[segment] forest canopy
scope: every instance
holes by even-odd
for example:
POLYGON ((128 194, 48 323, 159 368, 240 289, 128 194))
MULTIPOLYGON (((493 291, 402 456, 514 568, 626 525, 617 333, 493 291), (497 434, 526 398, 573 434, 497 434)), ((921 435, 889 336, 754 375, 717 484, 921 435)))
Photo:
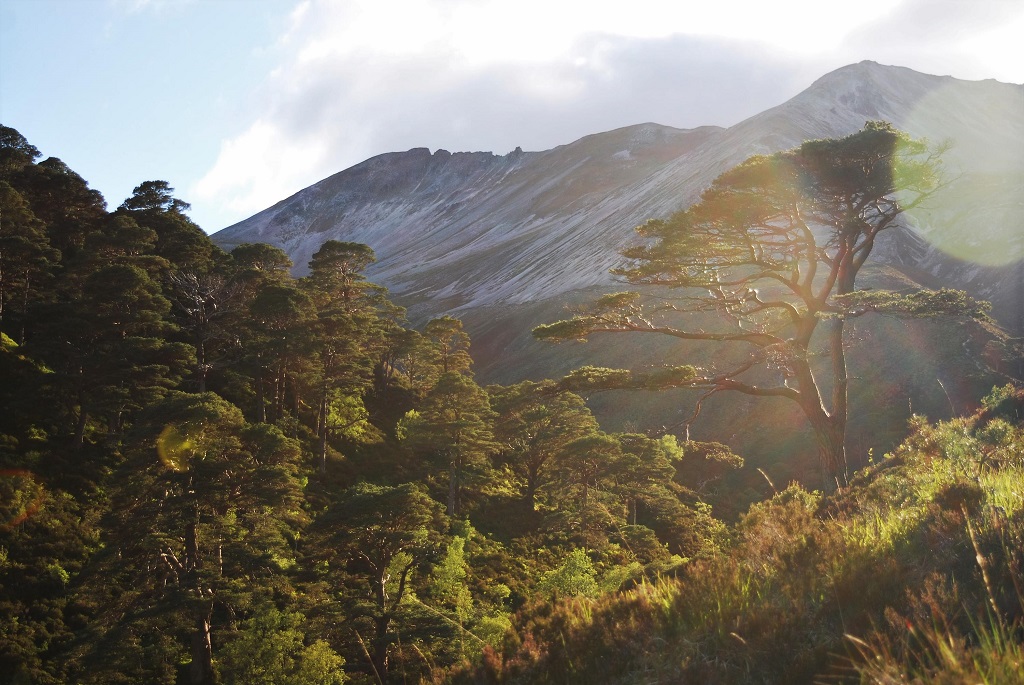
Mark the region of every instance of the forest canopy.
MULTIPOLYGON (((609 388, 716 387, 741 380, 684 363, 638 374, 587 366, 562 379, 482 386, 475 377, 470 337, 457 317, 441 316, 414 326, 385 290, 365 276, 376 255, 368 245, 327 239, 298 279, 288 254, 268 244, 242 244, 227 253, 210 241, 166 180, 143 181, 116 209, 56 157, 44 158, 17 130, 0 128, 0 683, 228 683, 635 682, 637 672, 654 681, 750 682, 751 665, 776 683, 826 676, 872 679, 873 669, 908 667, 911 678, 972 667, 983 675, 1020 674, 1024 507, 1018 485, 1024 469, 1023 394, 1010 383, 985 398, 980 412, 935 426, 917 417, 904 444, 829 495, 769 483, 746 513, 738 511, 731 479, 745 462, 723 442, 693 441, 685 434, 604 431, 584 397, 609 388), (920 646, 904 640, 908 624, 922 636, 920 646)), ((893 177, 869 178, 871 210, 859 220, 827 204, 850 181, 826 162, 858 147, 883 152, 905 137, 885 125, 870 125, 857 138, 813 143, 778 157, 754 160, 722 177, 695 209, 645 227, 650 240, 621 275, 640 284, 674 278, 679 287, 715 284, 718 312, 766 321, 757 329, 707 334, 744 340, 799 376, 798 362, 777 361, 805 339, 784 331, 821 325, 835 332, 845 318, 894 307, 914 315, 955 308, 980 317, 984 307, 952 293, 901 299, 852 289, 854 274, 837 269, 834 288, 819 286, 809 270, 867 256, 863 246, 893 213, 893 177), (791 214, 765 214, 793 201, 806 172, 823 185, 809 206, 836 219, 836 241, 818 245, 791 214), (807 299, 781 304, 751 286, 753 277, 772 279, 807 299), (683 228, 717 237, 696 258, 683 228), (749 259, 751 225, 774 246, 749 259)), ((638 294, 605 296, 584 316, 540 329, 549 338, 647 326, 638 294)), ((902 171, 926 193, 932 182, 927 164, 902 171)))

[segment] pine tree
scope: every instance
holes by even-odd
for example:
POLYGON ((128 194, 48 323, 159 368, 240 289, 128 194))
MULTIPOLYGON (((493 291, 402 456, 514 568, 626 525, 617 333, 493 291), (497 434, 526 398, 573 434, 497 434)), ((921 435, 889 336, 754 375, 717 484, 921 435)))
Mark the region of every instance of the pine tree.
MULTIPOLYGON (((983 315, 984 309, 962 294, 921 292, 910 294, 856 291, 856 280, 882 232, 898 228, 900 215, 925 201, 940 185, 939 153, 882 122, 868 122, 861 131, 840 139, 809 141, 794 150, 750 159, 718 177, 696 205, 665 220, 652 220, 637 229, 646 242, 623 252, 632 263, 613 272, 634 284, 662 287, 648 302, 639 291, 603 296, 593 307, 572 319, 535 328, 537 338, 568 341, 603 332, 650 333, 744 348, 750 353, 731 367, 695 369, 677 378, 666 377, 661 387, 688 387, 703 391, 698 404, 713 394, 729 391, 760 397, 780 397, 797 403, 815 432, 824 484, 831 489, 846 478, 846 434, 849 384, 844 335, 846 321, 874 312, 916 316, 947 314, 983 315), (823 339, 829 366, 824 375, 812 365, 817 343, 823 339), (716 327, 697 326, 685 315, 707 312, 717 315, 716 327)), ((641 387, 625 372, 619 387, 641 387)))
POLYGON ((449 372, 442 375, 436 384, 427 394, 418 410, 411 411, 400 423, 399 430, 412 448, 436 459, 447 472, 447 512, 450 517, 463 514, 463 501, 467 486, 471 484, 479 488, 485 483, 491 470, 489 457, 496 449, 492 428, 493 415, 486 393, 471 379, 461 373, 449 372))
POLYGON ((558 391, 553 382, 536 383, 525 381, 506 388, 496 386, 488 388, 492 406, 497 414, 495 422, 495 439, 501 446, 499 457, 520 480, 525 504, 529 511, 536 509, 538 492, 553 481, 553 463, 560 452, 573 441, 598 430, 597 423, 579 395, 565 391, 558 391))

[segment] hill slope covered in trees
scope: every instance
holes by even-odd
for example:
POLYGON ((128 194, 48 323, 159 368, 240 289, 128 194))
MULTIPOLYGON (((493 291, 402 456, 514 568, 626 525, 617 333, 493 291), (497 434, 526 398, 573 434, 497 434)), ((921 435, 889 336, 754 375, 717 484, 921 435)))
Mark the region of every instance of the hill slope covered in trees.
POLYGON ((727 445, 600 426, 584 400, 560 380, 481 386, 475 379, 469 338, 459 319, 440 315, 412 328, 385 289, 366 279, 375 252, 361 243, 325 240, 310 257, 304 278, 291 278, 289 256, 267 244, 240 244, 225 253, 207 238, 165 181, 145 181, 115 211, 61 160, 41 156, 16 130, 0 130, 0 667, 0 683, 162 683, 617 682, 861 680, 884 682, 905 667, 922 678, 981 674, 994 682, 1021 676, 1022 394, 1009 384, 990 392, 977 415, 934 425, 915 417, 907 442, 826 497, 794 485, 771 497, 730 486, 730 474, 752 471, 727 445))
MULTIPOLYGON (((368 243, 379 256, 366 275, 387 287, 417 325, 444 313, 460 317, 472 339, 480 382, 505 384, 559 377, 584 364, 643 372, 668 357, 685 364, 716 357, 713 351, 693 342, 648 340, 640 346, 593 339, 586 345, 549 345, 530 338, 529 330, 578 312, 581 304, 623 287, 608 269, 625 265, 619 250, 640 243, 632 228, 688 207, 722 173, 754 154, 770 154, 797 146, 806 140, 850 135, 870 120, 885 119, 914 137, 952 145, 944 154, 947 185, 926 204, 898 218, 899 228, 881 235, 862 273, 860 287, 893 290, 956 288, 993 304, 993 317, 1018 337, 1023 329, 1024 265, 1019 197, 1024 190, 1024 86, 987 81, 971 82, 865 61, 826 74, 792 99, 728 128, 708 126, 685 131, 650 123, 594 134, 547 151, 517 151, 503 156, 418 149, 384 154, 340 172, 213 236, 226 249, 242 241, 267 241, 290 253, 298 274, 325 238, 368 243)), ((970 409, 995 381, 974 365, 978 357, 991 354, 992 332, 967 324, 934 321, 875 321, 867 327, 851 323, 850 369, 870 395, 854 390, 850 452, 854 465, 897 445, 907 419, 915 412, 941 418, 970 409)), ((757 402, 722 394, 710 398, 691 435, 723 442, 780 481, 799 476, 817 459, 814 438, 784 402, 757 402), (752 421, 736 426, 737 415, 752 416, 752 421)), ((586 397, 602 424, 617 430, 646 431, 676 430, 696 410, 694 393, 606 395, 586 397)))

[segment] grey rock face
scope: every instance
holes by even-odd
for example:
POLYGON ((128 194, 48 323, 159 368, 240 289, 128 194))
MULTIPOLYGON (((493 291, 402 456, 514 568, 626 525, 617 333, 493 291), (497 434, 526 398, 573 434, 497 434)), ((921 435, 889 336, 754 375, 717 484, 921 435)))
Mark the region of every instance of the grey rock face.
POLYGON ((908 218, 908 229, 892 233, 875 258, 905 270, 926 285, 960 287, 995 301, 998 315, 1009 327, 1024 330, 1020 312, 1024 296, 1024 86, 989 81, 971 82, 863 61, 827 74, 791 100, 726 129, 710 126, 685 131, 650 123, 592 135, 548 151, 507 154, 430 152, 422 148, 380 155, 330 177, 213 236, 226 249, 243 242, 267 242, 284 248, 300 272, 325 239, 366 242, 379 256, 368 275, 423 315, 489 306, 537 303, 591 287, 612 285, 608 269, 621 261, 617 250, 634 240, 633 228, 650 218, 665 216, 691 204, 717 175, 752 155, 791 148, 808 139, 846 135, 860 129, 868 119, 885 119, 915 136, 954 144, 945 157, 953 182, 929 210, 908 218))

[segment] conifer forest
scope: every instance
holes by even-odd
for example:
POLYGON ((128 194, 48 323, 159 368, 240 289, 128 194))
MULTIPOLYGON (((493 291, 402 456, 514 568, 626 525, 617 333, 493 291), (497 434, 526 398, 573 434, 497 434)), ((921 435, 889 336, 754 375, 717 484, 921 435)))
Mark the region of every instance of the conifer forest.
POLYGON ((313 685, 415 683, 1021 683, 1024 675, 1024 346, 989 318, 986 304, 955 290, 864 290, 857 279, 880 234, 942 182, 941 153, 879 121, 856 133, 749 160, 721 175, 692 208, 642 225, 617 274, 628 291, 600 294, 561 321, 537 321, 533 336, 554 345, 605 335, 630 346, 660 335, 738 351, 718 366, 673 359, 643 373, 588 366, 552 379, 487 386, 476 381, 471 337, 453 314, 415 322, 365 271, 376 259, 371 245, 326 239, 306 266, 269 244, 242 244, 224 252, 188 216, 189 207, 164 180, 143 181, 116 209, 61 159, 45 156, 13 128, 0 128, 0 684, 313 685), (855 461, 846 448, 855 410, 847 398, 861 380, 846 369, 851 325, 878 318, 955 321, 991 341, 968 372, 982 390, 941 421, 914 414, 890 450, 855 461), (813 437, 818 463, 795 482, 772 482, 721 441, 690 440, 688 425, 661 432, 608 432, 587 403, 602 392, 654 393, 683 388, 701 399, 729 394, 795 405, 813 437))

